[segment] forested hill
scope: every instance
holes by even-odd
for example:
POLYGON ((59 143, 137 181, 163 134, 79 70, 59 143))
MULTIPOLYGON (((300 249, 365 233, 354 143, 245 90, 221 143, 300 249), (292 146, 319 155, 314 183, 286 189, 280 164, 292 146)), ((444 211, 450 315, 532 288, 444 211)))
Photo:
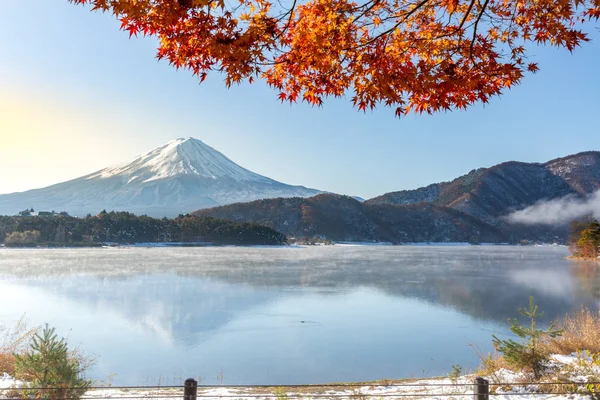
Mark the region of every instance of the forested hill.
POLYGON ((542 163, 507 162, 488 168, 479 168, 450 182, 436 183, 419 189, 391 192, 366 201, 371 204, 414 204, 426 202, 459 210, 496 226, 502 225, 502 217, 513 211, 521 209, 541 201, 571 195, 576 196, 589 195, 600 188, 600 152, 591 151, 576 154, 542 163))
POLYGON ((498 229, 478 219, 456 210, 431 204, 401 205, 381 205, 362 203, 350 197, 331 194, 321 194, 308 199, 300 198, 283 198, 262 200, 197 211, 195 215, 222 218, 238 222, 253 222, 273 228, 291 237, 321 237, 338 241, 379 241, 396 243, 417 242, 440 242, 449 240, 463 242, 501 242, 509 240, 507 235, 498 229))
POLYGON ((600 189, 600 152, 590 151, 541 163, 506 162, 489 168, 477 169, 450 182, 438 183, 422 188, 388 193, 361 203, 349 197, 330 194, 325 194, 306 199, 301 198, 264 200, 197 211, 195 215, 207 216, 261 224, 280 231, 289 236, 304 237, 320 237, 333 240, 354 241, 387 241, 396 243, 415 242, 506 242, 517 243, 523 240, 566 243, 568 235, 568 225, 528 225, 509 223, 505 217, 515 211, 523 209, 542 201, 570 196, 583 198, 600 189))
POLYGON ((158 219, 145 216, 138 216, 125 212, 103 212, 98 215, 85 218, 77 218, 63 215, 47 216, 0 216, 0 243, 11 242, 6 245, 17 245, 48 244, 60 246, 79 245, 98 243, 141 243, 164 242, 201 242, 217 244, 250 245, 278 245, 286 242, 286 236, 270 228, 250 223, 239 223, 208 217, 183 216, 173 219, 158 219), (18 240, 23 232, 40 232, 34 236, 29 235, 27 239, 18 240))

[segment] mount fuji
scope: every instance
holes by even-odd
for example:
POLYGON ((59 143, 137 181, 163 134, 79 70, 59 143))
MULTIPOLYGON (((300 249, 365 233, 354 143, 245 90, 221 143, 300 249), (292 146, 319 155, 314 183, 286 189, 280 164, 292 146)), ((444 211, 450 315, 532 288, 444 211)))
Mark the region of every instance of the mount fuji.
POLYGON ((65 211, 72 215, 81 216, 91 213, 96 214, 102 210, 126 211, 158 217, 171 217, 199 209, 234 203, 280 197, 310 197, 322 192, 310 188, 288 185, 250 171, 238 165, 216 150, 195 138, 183 138, 174 140, 136 158, 129 162, 109 167, 83 177, 44 188, 15 193, 0 195, 0 215, 13 215, 26 208, 48 211, 65 211))

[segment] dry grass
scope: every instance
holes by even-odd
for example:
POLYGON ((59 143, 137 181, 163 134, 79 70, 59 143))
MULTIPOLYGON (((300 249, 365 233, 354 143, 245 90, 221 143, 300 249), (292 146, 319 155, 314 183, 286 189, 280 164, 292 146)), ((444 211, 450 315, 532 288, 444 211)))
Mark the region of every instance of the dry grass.
POLYGON ((15 373, 15 359, 14 354, 24 353, 31 339, 37 330, 36 328, 32 329, 27 327, 26 318, 22 316, 12 329, 4 326, 0 326, 0 374, 7 373, 13 377, 15 373))
MULTIPOLYGON (((595 382, 600 380, 597 369, 599 361, 589 361, 589 354, 600 354, 600 312, 594 312, 587 309, 583 309, 571 315, 567 315, 564 320, 555 325, 564 332, 557 338, 547 338, 539 344, 539 350, 549 354, 569 354, 576 353, 580 354, 576 363, 572 365, 562 365, 549 368, 539 381, 546 383, 541 389, 545 393, 578 393, 589 391, 590 388, 572 382, 572 375, 587 376, 588 381, 595 382)), ((486 376, 494 383, 503 383, 498 371, 502 369, 515 370, 513 366, 509 365, 503 357, 498 353, 486 355, 479 353, 482 362, 476 373, 480 376, 486 376)), ((505 390, 509 390, 533 379, 532 371, 524 369, 525 373, 508 387, 501 387, 505 390)), ((600 396, 594 398, 600 399, 600 396)))
POLYGON ((545 340, 541 347, 550 354, 569 354, 586 349, 592 353, 596 353, 600 352, 600 313, 591 311, 588 309, 584 309, 572 315, 567 315, 563 321, 558 323, 557 327, 563 331, 562 335, 556 338, 545 340))
MULTIPOLYGON (((587 309, 583 309, 572 315, 566 315, 564 320, 557 323, 556 327, 563 331, 561 336, 553 338, 547 338, 539 343, 539 349, 548 354, 564 354, 566 355, 587 350, 591 353, 600 353, 600 312, 594 312, 587 309)), ((482 363, 476 373, 487 376, 491 376, 497 371, 501 369, 513 369, 500 354, 497 353, 488 355, 479 353, 482 363)))
POLYGON ((14 376, 15 374, 15 364, 16 360, 13 354, 9 353, 0 353, 0 376, 5 373, 10 374, 8 375, 14 376))
MULTIPOLYGON (((530 382, 535 381, 532 371, 528 370, 522 370, 525 374, 511 378, 508 384, 498 371, 502 369, 515 371, 514 366, 509 365, 501 354, 495 354, 482 358, 482 363, 476 373, 479 376, 485 376, 494 384, 491 388, 493 394, 499 389, 506 391, 517 390, 524 387, 529 386, 530 382)), ((573 382, 572 377, 575 366, 564 365, 559 368, 549 368, 539 380, 545 384, 539 388, 541 393, 550 394, 579 393, 586 392, 590 389, 586 386, 573 382)), ((589 362, 584 360, 588 368, 587 374, 581 370, 586 368, 581 368, 577 371, 577 375, 586 375, 590 381, 596 382, 600 379, 595 372, 589 369, 589 362)))
POLYGON ((502 356, 503 355, 497 353, 489 354, 488 355, 480 354, 479 355, 481 362, 479 367, 475 373, 478 376, 489 376, 494 383, 498 383, 500 381, 495 381, 494 377, 496 372, 502 369, 512 370, 513 369, 502 356))

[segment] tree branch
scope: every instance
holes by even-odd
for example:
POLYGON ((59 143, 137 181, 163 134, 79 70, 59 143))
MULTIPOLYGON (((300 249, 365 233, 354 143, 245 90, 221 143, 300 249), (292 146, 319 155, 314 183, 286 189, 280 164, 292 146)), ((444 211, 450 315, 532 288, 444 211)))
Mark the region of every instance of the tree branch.
POLYGON ((473 27, 473 32, 472 41, 471 39, 469 54, 471 59, 474 63, 473 55, 473 51, 477 33, 478 25, 489 3, 489 0, 485 0, 481 10, 478 15, 477 18, 473 27))

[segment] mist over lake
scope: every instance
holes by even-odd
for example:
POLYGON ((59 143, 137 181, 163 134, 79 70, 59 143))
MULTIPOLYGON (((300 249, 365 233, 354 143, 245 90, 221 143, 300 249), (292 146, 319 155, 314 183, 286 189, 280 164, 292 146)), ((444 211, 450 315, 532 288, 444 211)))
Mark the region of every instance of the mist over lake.
POLYGON ((118 248, 45 250, 0 250, 0 322, 9 325, 25 314, 31 326, 48 322, 87 354, 98 358, 89 374, 92 378, 119 384, 179 384, 187 377, 201 378, 205 384, 277 384, 314 383, 444 375, 456 364, 473 369, 479 362, 477 351, 491 351, 491 335, 509 336, 507 318, 517 316, 517 309, 526 305, 531 294, 544 312, 543 324, 584 306, 597 310, 600 300, 600 273, 589 264, 564 260, 569 250, 559 246, 321 246, 313 247, 118 248))

